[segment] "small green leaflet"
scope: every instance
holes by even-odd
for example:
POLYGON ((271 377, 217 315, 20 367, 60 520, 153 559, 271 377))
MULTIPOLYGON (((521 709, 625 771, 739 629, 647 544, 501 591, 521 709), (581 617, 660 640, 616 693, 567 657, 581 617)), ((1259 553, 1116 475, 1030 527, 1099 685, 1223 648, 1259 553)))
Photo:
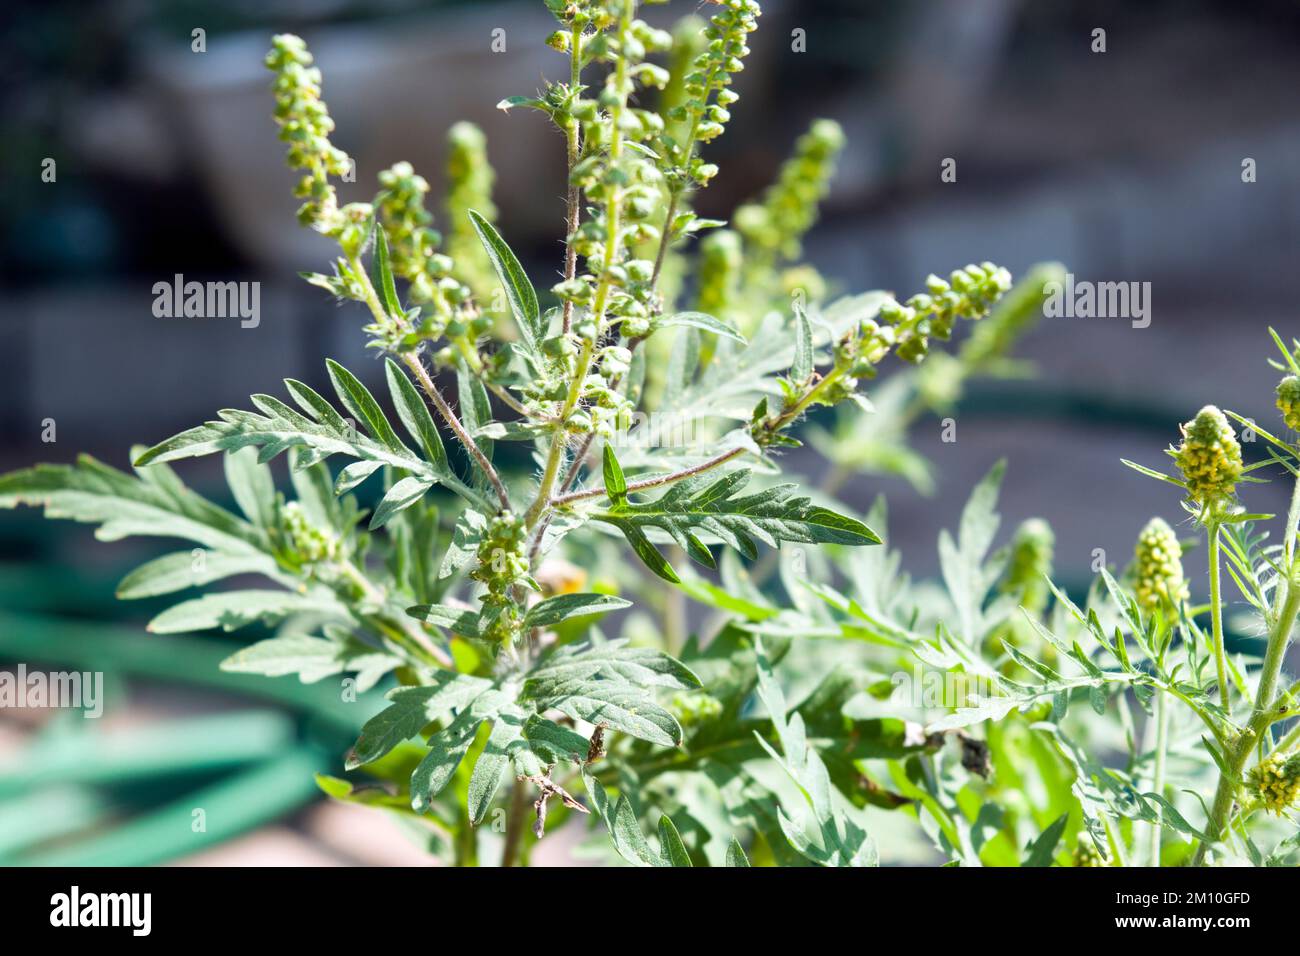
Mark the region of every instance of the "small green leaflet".
POLYGON ((1051 824, 1043 832, 1028 848, 1022 867, 1050 867, 1052 863, 1058 845, 1069 819, 1069 814, 1063 814, 1051 824))
POLYGON ((470 219, 484 246, 507 296, 513 314, 522 336, 535 352, 546 335, 546 326, 540 311, 535 290, 515 255, 493 226, 477 212, 469 210, 470 219))
POLYGON ((198 561, 192 551, 181 551, 167 554, 143 564, 126 575, 118 585, 116 595, 120 599, 126 600, 153 597, 207 584, 235 575, 257 573, 273 576, 278 569, 274 561, 269 555, 234 554, 217 551, 201 552, 202 560, 198 561))
POLYGON ((794 358, 790 371, 789 377, 792 382, 799 384, 807 383, 812 377, 814 366, 812 331, 808 317, 802 308, 797 305, 794 307, 795 325, 795 347, 794 358))
POLYGON ((445 605, 433 604, 412 607, 407 609, 406 613, 417 620, 428 623, 466 637, 477 638, 479 634, 479 615, 477 611, 445 605))
POLYGON ((631 602, 613 595, 597 594, 565 594, 546 599, 535 605, 526 612, 524 623, 525 628, 540 627, 549 627, 571 618, 612 611, 631 606, 631 602))
POLYGON ((431 479, 424 479, 408 476, 397 481, 387 492, 376 508, 369 523, 369 529, 374 530, 383 526, 393 519, 398 513, 419 501, 434 483, 431 479))
POLYGON ((376 274, 372 280, 380 295, 386 311, 390 317, 401 319, 404 315, 397 293, 390 262, 389 248, 385 230, 374 217, 372 221, 371 235, 374 242, 373 266, 376 274))
POLYGON ((346 763, 347 769, 354 769, 381 758, 403 741, 413 738, 427 725, 444 717, 454 709, 465 708, 491 687, 491 681, 466 675, 439 672, 431 685, 399 688, 389 692, 390 706, 366 722, 346 763))
POLYGON ((685 690, 702 686, 698 676, 678 660, 652 648, 628 646, 625 639, 590 645, 569 645, 554 652, 539 666, 529 673, 524 691, 531 697, 550 698, 562 694, 568 686, 599 679, 647 688, 654 686, 685 690))
POLYGON ((694 311, 683 311, 657 319, 654 325, 656 329, 678 326, 689 326, 727 338, 744 345, 746 341, 742 334, 721 320, 705 313, 694 311))
MULTIPOLYGON (((444 448, 425 404, 407 377, 391 363, 385 368, 389 389, 402 424, 428 457, 416 454, 401 441, 369 390, 349 371, 333 360, 326 360, 330 376, 341 403, 372 437, 364 436, 313 389, 298 380, 286 379, 285 384, 302 413, 268 395, 255 395, 252 400, 260 413, 226 409, 219 413, 221 419, 184 431, 136 456, 138 466, 256 446, 261 449, 259 460, 264 462, 292 448, 303 448, 302 464, 313 464, 338 453, 359 460, 341 471, 335 491, 341 494, 355 487, 382 465, 400 469, 430 485, 440 483, 476 505, 491 510, 482 494, 466 485, 450 471, 444 448)), ((394 499, 384 518, 416 501, 418 497, 394 499)))
POLYGON ((305 613, 323 614, 347 620, 350 612, 334 596, 323 591, 306 594, 280 590, 241 590, 212 593, 174 606, 156 616, 148 625, 149 632, 165 634, 214 629, 219 627, 228 632, 259 621, 275 623, 292 614, 305 613))
POLYGON ((391 396, 398 415, 408 433, 420 443, 429 462, 438 470, 448 473, 449 469, 444 446, 427 404, 407 375, 390 359, 385 359, 385 372, 391 396))

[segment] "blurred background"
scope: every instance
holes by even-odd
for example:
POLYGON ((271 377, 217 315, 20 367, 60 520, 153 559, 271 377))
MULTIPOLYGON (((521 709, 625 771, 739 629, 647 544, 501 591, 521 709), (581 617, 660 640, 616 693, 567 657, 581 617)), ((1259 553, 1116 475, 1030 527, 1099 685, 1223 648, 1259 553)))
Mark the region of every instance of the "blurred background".
MULTIPOLYGON (((1122 456, 1158 467, 1179 423, 1208 401, 1273 423, 1269 325, 1295 336, 1294 277, 1300 241, 1300 7, 1286 0, 1038 0, 767 0, 727 135, 707 150, 724 172, 697 200, 701 213, 720 217, 763 190, 813 117, 838 119, 850 141, 806 255, 840 291, 920 289, 927 274, 990 258, 1019 274, 1036 261, 1059 260, 1080 280, 1151 282, 1150 327, 1120 319, 1044 318, 1016 351, 1037 365, 1036 378, 971 387, 956 412, 957 441, 943 443, 938 419, 919 421, 913 441, 936 467, 928 496, 898 478, 854 477, 839 494, 861 510, 881 491, 889 497, 891 542, 916 574, 934 573, 936 533, 953 522, 972 484, 1000 457, 1010 460, 1002 507, 1006 528, 1039 514, 1057 528, 1057 570, 1067 582, 1085 582, 1098 547, 1122 566, 1146 517, 1182 518, 1172 491, 1119 465, 1122 456), (956 182, 941 182, 941 162, 956 160, 956 182), (1092 51, 1095 29, 1105 29, 1105 53, 1092 51)), ((407 158, 440 195, 447 127, 466 118, 485 129, 504 231, 540 288, 560 269, 564 144, 540 113, 495 110, 503 96, 533 93, 566 62, 541 44, 553 22, 542 3, 293 0, 78 3, 52 1, 5 8, 0 57, 0 469, 91 454, 124 468, 131 443, 154 442, 293 377, 323 388, 325 354, 376 380, 382 370, 363 353, 362 316, 295 278, 332 257, 331 242, 298 228, 262 59, 272 32, 302 33, 321 65, 338 144, 358 160, 357 183, 341 185, 342 200, 371 199, 377 171, 407 158), (155 318, 153 285, 180 273, 188 280, 259 281, 261 321, 155 318)), ((163 548, 95 544, 86 529, 0 512, 0 666, 23 660, 109 672, 110 705, 102 721, 8 710, 0 715, 0 862, 419 863, 428 858, 384 816, 321 801, 309 771, 334 769, 365 713, 338 703, 336 689, 216 674, 228 641, 147 637, 139 625, 160 607, 114 602, 113 586, 126 570, 163 548), (189 827, 192 807, 209 807, 206 832, 189 827)), ((219 461, 204 458, 181 469, 193 486, 221 495, 219 461)), ((703 5, 678 0, 645 15, 664 24, 703 5)), ((1252 488, 1253 510, 1278 510, 1280 488, 1252 488)), ((815 479, 827 467, 809 450, 790 466, 815 479)))

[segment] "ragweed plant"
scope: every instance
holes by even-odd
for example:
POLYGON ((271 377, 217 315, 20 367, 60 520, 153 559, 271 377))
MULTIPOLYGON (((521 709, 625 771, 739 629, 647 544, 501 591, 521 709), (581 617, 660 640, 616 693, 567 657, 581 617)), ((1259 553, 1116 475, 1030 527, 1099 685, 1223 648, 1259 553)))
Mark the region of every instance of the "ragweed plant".
POLYGON ((956 535, 941 538, 942 588, 914 586, 882 542, 884 505, 862 520, 778 477, 797 429, 815 409, 871 412, 866 385, 894 358, 903 402, 856 421, 890 421, 889 442, 854 463, 890 471, 908 421, 951 406, 970 377, 1006 373, 1009 349, 1037 312, 1050 265, 1013 291, 1008 271, 988 262, 932 276, 906 300, 878 291, 840 297, 799 257, 844 137, 833 121, 814 122, 772 187, 727 223, 697 217, 692 199, 721 173, 709 151, 741 104, 733 87, 761 13, 754 0, 720 0, 669 33, 640 20, 635 0, 549 0, 557 26, 546 42, 566 62, 565 79, 500 104, 543 111, 561 133, 567 160, 565 235, 558 280, 540 291, 496 225, 482 136, 464 125, 453 128, 445 239, 427 208, 429 183, 407 162, 385 169, 369 202, 339 200, 350 158, 335 146, 320 73, 302 39, 276 36, 269 57, 277 122, 302 202, 298 219, 337 247, 331 269, 305 278, 367 315, 361 332, 382 360, 385 400, 337 361, 325 363, 333 398, 298 380, 151 447, 132 450, 133 474, 85 457, 0 477, 0 506, 43 505, 48 516, 95 524, 104 540, 147 534, 192 544, 137 568, 119 586, 122 598, 160 597, 253 574, 269 583, 185 598, 149 622, 154 633, 264 626, 276 632, 229 657, 227 670, 312 681, 344 676, 363 692, 384 684, 387 704, 364 725, 340 775, 319 778, 332 798, 382 807, 427 827, 433 851, 458 865, 526 863, 534 841, 578 814, 609 835, 597 845, 636 865, 864 865, 891 858, 879 837, 897 828, 926 838, 929 856, 970 864, 1133 861, 1135 821, 1155 833, 1199 838, 1203 854, 1241 831, 1256 804, 1278 813, 1292 789, 1293 736, 1272 746, 1267 731, 1296 708, 1276 691, 1281 652, 1300 598, 1274 549, 1261 549, 1227 489, 1228 434, 1221 419, 1187 429, 1184 487, 1218 489, 1194 499, 1203 525, 1222 537, 1233 580, 1249 585, 1275 632, 1250 716, 1220 704, 1222 640, 1205 641, 1175 567, 1181 555, 1164 528, 1148 528, 1137 551, 1136 599, 1109 573, 1086 614, 1050 583, 1052 533, 1041 521, 1024 525, 1010 550, 993 551, 997 471, 977 488, 956 535), (1171 787, 1133 739, 1124 774, 1100 767, 1088 733, 1067 720, 1080 698, 1099 716, 1125 709, 1130 691, 1140 706, 1166 696, 1204 723, 1222 781, 1209 822, 1198 829, 1171 803, 1171 787), (220 453, 236 511, 206 500, 182 484, 171 462, 220 453), (937 702, 898 704, 891 675, 953 677, 937 702), (720 615, 704 634, 668 626, 683 594, 720 615), (980 323, 952 357, 939 350, 966 320, 980 323), (781 549, 773 583, 762 581, 760 549, 781 549), (1270 751, 1248 786, 1244 767, 1256 749, 1270 751), (288 462, 287 484, 272 474, 276 458, 288 462))

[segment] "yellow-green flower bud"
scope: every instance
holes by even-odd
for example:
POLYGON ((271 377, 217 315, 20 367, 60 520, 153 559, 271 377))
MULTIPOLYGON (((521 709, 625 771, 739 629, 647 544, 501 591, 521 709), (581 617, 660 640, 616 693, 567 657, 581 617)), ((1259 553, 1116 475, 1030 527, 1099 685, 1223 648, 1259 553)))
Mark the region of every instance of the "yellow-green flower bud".
POLYGON ((670 705, 671 711, 683 727, 693 727, 716 719, 723 713, 723 706, 717 699, 702 691, 683 691, 673 695, 670 705))
POLYGON ((1150 614, 1158 610, 1169 612, 1189 596, 1181 561, 1182 551, 1174 530, 1161 518, 1153 517, 1140 533, 1135 549, 1134 568, 1136 598, 1139 605, 1150 614))
POLYGON ((1276 403, 1283 416, 1284 421, 1288 428, 1294 431, 1300 431, 1300 379, 1293 375, 1289 375, 1280 381, 1276 390, 1276 403))
POLYGON ((1073 867, 1104 867, 1108 865, 1106 861, 1091 839, 1081 833, 1072 858, 1073 867))
POLYGON ((819 204, 828 192, 837 157, 844 144, 844 135, 838 123, 827 118, 814 122, 808 131, 797 140, 793 156, 782 165, 777 181, 765 193, 760 203, 742 207, 733 218, 734 225, 763 261, 761 268, 768 268, 767 263, 777 259, 792 261, 801 255, 801 239, 816 222, 819 204))
POLYGON ((1183 442, 1176 452, 1175 460, 1186 482, 1188 497, 1205 508, 1217 506, 1232 497, 1243 470, 1241 451, 1234 431, 1221 411, 1213 405, 1207 405, 1190 421, 1181 426, 1183 442))
POLYGON ((338 209, 335 189, 328 181, 329 175, 342 176, 351 169, 351 159, 345 152, 332 145, 328 137, 335 127, 325 103, 321 98, 321 75, 302 39, 292 34, 274 36, 272 48, 265 58, 266 67, 275 73, 273 88, 276 102, 274 117, 280 128, 279 138, 288 144, 287 162, 290 167, 304 171, 306 175, 299 181, 295 194, 306 201, 297 213, 300 222, 327 235, 335 235, 345 226, 338 209))
POLYGON ((493 292, 499 288, 495 272, 469 216, 472 209, 489 222, 496 222, 497 211, 492 199, 495 173, 488 160, 486 138, 481 129, 470 122, 457 122, 448 131, 449 150, 447 163, 448 191, 446 202, 448 221, 447 252, 457 264, 459 274, 482 304, 490 302, 493 292))
POLYGON ((1300 798, 1300 750, 1287 753, 1274 753, 1264 760, 1251 772, 1250 783, 1260 804, 1270 812, 1281 815, 1300 798))
POLYGON ((336 555, 339 541, 335 535, 313 524, 302 507, 298 502, 289 502, 282 507, 280 514, 283 531, 297 561, 303 564, 310 564, 329 560, 336 555))

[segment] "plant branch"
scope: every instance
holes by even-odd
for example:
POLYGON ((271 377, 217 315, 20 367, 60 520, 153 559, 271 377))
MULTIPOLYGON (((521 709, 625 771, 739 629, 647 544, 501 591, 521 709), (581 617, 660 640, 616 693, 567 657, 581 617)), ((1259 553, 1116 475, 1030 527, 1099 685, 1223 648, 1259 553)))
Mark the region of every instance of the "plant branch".
MULTIPOLYGON (((595 341, 600 335, 612 282, 612 269, 617 260, 621 244, 621 212, 624 190, 620 187, 613 187, 606 201, 604 255, 592 306, 595 329, 593 338, 584 339, 574 370, 574 375, 558 419, 535 499, 525 514, 525 526, 531 530, 537 523, 550 500, 567 444, 567 423, 579 403, 594 353, 595 341)), ((619 95, 610 110, 610 135, 609 155, 612 165, 621 160, 623 143, 622 117, 626 104, 627 70, 626 58, 619 56, 615 66, 615 85, 619 95)), ((620 42, 629 33, 634 0, 625 0, 620 18, 618 34, 620 42)))
MULTIPOLYGON (((510 510, 510 501, 503 483, 491 463, 474 441, 449 405, 442 397, 415 350, 399 353, 399 357, 412 373, 441 416, 467 450, 474 458, 492 485, 504 510, 510 510)), ((389 317, 380 301, 368 274, 354 255, 349 260, 353 272, 360 280, 365 301, 377 321, 382 324, 392 321, 395 317, 389 317)))
MULTIPOLYGON (((569 173, 566 200, 566 245, 564 275, 566 282, 576 277, 577 255, 574 238, 580 223, 581 209, 579 188, 572 178, 572 173, 581 152, 581 130, 580 125, 571 116, 565 129, 568 169, 569 173)), ((575 24, 571 29, 570 40, 570 88, 575 97, 580 84, 581 64, 581 47, 582 29, 575 24)), ((566 297, 563 305, 562 318, 563 333, 567 336, 572 326, 573 302, 566 297)))
POLYGON ((1220 581, 1219 538, 1220 525, 1216 515, 1207 523, 1208 555, 1210 582, 1210 606, 1214 649, 1221 704, 1225 712, 1230 712, 1229 689, 1226 676, 1220 581))
MULTIPOLYGON (((737 446, 702 463, 679 471, 637 481, 627 483, 627 493, 633 493, 673 483, 713 469, 737 457, 746 450, 743 446, 737 446)), ((556 507, 567 505, 576 501, 599 497, 605 494, 603 486, 581 490, 557 497, 551 500, 551 506, 556 507)))
POLYGON ((1198 846, 1193 862, 1194 867, 1203 865, 1210 846, 1220 841, 1227 828, 1247 760, 1255 746, 1264 739, 1272 722, 1275 695, 1281 669, 1297 613, 1300 609, 1300 589, 1294 579, 1295 568, 1288 567, 1284 583, 1285 593, 1277 616, 1274 620, 1256 694, 1251 720, 1244 731, 1233 742, 1230 752, 1224 753, 1229 767, 1221 774, 1205 831, 1207 839, 1198 846))

